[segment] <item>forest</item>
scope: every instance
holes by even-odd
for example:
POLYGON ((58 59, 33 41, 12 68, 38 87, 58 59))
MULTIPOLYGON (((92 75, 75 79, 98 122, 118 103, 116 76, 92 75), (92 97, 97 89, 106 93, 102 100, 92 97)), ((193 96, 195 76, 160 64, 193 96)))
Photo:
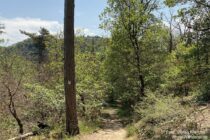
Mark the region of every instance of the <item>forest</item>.
POLYGON ((65 0, 64 30, 54 34, 42 26, 38 32, 30 32, 20 29, 20 33, 29 38, 9 46, 2 45, 5 41, 2 36, 7 32, 6 25, 0 21, 0 136, 0 140, 118 140, 189 140, 193 139, 200 140, 210 140, 210 41, 210 0, 107 0, 106 8, 99 16, 101 23, 100 28, 110 33, 105 37, 98 35, 90 36, 83 33, 74 31, 74 8, 74 0, 65 0))

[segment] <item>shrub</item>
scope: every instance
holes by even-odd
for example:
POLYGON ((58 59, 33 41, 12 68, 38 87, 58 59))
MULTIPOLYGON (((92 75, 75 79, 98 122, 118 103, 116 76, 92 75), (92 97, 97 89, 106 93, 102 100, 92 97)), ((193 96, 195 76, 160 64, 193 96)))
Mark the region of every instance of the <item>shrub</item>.
POLYGON ((141 137, 145 139, 152 139, 159 138, 163 139, 163 137, 170 137, 169 132, 173 131, 178 127, 180 126, 182 122, 186 119, 187 112, 187 108, 181 105, 180 102, 179 98, 178 98, 171 96, 165 96, 157 94, 148 94, 148 95, 144 100, 144 101, 140 103, 135 107, 136 119, 137 120, 139 120, 136 125, 139 131, 138 132, 141 137))
POLYGON ((32 104, 30 111, 31 116, 37 121, 44 121, 49 120, 53 122, 54 123, 62 120, 61 119, 61 118, 64 112, 64 92, 62 86, 56 86, 55 89, 49 89, 45 87, 38 84, 26 84, 25 86, 29 92, 28 97, 30 100, 32 104))

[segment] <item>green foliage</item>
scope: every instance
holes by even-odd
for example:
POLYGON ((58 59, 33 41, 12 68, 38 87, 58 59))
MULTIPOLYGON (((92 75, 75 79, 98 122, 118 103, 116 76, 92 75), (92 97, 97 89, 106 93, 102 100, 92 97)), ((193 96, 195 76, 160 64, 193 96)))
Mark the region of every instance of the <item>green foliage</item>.
POLYGON ((0 129, 0 133, 1 139, 6 139, 10 137, 15 136, 14 130, 15 130, 17 129, 16 124, 16 123, 13 119, 9 114, 3 114, 3 112, 0 116, 0 121, 1 119, 0 126, 1 126, 0 129))
MULTIPOLYGON (((173 139, 167 133, 179 127, 184 121, 191 110, 187 99, 192 97, 202 101, 210 101, 210 71, 209 57, 210 43, 209 39, 210 35, 209 30, 210 25, 209 16, 210 7, 208 1, 180 0, 164 0, 165 5, 172 7, 181 4, 187 4, 179 9, 175 17, 182 33, 178 35, 176 30, 173 31, 173 43, 174 47, 172 52, 168 51, 169 46, 170 32, 168 28, 161 19, 157 18, 155 13, 160 5, 159 1, 151 0, 146 0, 142 1, 138 0, 108 0, 108 5, 100 17, 102 21, 101 27, 111 32, 110 38, 106 38, 95 36, 94 37, 77 34, 75 42, 76 80, 78 111, 80 122, 80 130, 85 133, 89 133, 98 129, 98 123, 102 117, 101 110, 106 101, 116 104, 119 109, 118 115, 134 121, 127 126, 128 136, 132 136, 137 132, 142 139, 173 139), (144 89, 144 93, 140 90, 144 89)), ((42 121, 52 124, 52 131, 45 132, 43 137, 55 139, 70 139, 63 133, 64 129, 64 89, 63 84, 64 80, 63 71, 63 38, 62 33, 58 35, 52 35, 42 27, 38 34, 22 32, 31 38, 7 48, 0 48, 0 113, 3 113, 0 117, 0 135, 5 139, 16 134, 12 131, 18 128, 9 113, 5 108, 9 102, 4 84, 8 85, 12 90, 16 89, 19 80, 21 79, 21 83, 17 93, 14 97, 18 114, 25 125, 27 131, 36 128, 36 121, 42 121)), ((193 121, 186 123, 186 129, 192 130, 197 127, 197 123, 193 121)))
POLYGON ((103 27, 111 31, 111 36, 112 38, 111 43, 107 51, 107 55, 105 63, 105 77, 106 81, 110 84, 109 89, 109 99, 114 100, 120 100, 125 107, 131 109, 138 101, 142 99, 145 93, 146 89, 154 90, 158 89, 160 85, 163 81, 162 76, 166 70, 164 62, 167 55, 167 42, 163 42, 168 39, 168 33, 161 22, 152 13, 157 9, 158 5, 158 1, 142 1, 134 0, 127 2, 123 0, 117 1, 109 0, 107 8, 104 11, 101 16, 103 20, 103 27))
POLYGON ((138 132, 138 129, 133 125, 135 124, 130 124, 132 125, 128 125, 126 128, 127 132, 127 137, 135 136, 138 132))
MULTIPOLYGON (((210 83, 209 82, 205 82, 207 83, 204 83, 204 85, 201 85, 199 93, 200 93, 198 97, 198 101, 202 101, 207 102, 210 100, 210 83)), ((207 76, 209 78, 210 78, 208 74, 207 76)))
MULTIPOLYGON (((33 64, 32 64, 24 59, 24 58, 18 55, 16 50, 6 49, 7 48, 4 48, 0 49, 0 63, 1 65, 0 74, 2 81, 4 76, 8 76, 12 77, 14 80, 18 80, 19 79, 23 76, 22 82, 23 81, 28 80, 29 77, 29 79, 31 78, 33 73, 33 69, 29 69, 29 68, 33 68, 33 64), (23 66, 24 64, 24 68, 23 66)), ((9 77, 5 77, 7 78, 9 77)))
MULTIPOLYGON (((38 140, 47 139, 45 138, 54 140, 56 139, 69 140, 79 140, 79 137, 75 136, 76 137, 70 137, 67 135, 65 133, 64 127, 61 127, 60 123, 59 125, 54 126, 50 131, 42 133, 38 136, 33 137, 32 140, 38 140)), ((82 135, 86 134, 90 134, 98 130, 99 129, 98 124, 94 123, 92 123, 84 121, 79 121, 80 132, 82 135)))
POLYGON ((164 82, 161 85, 161 90, 168 94, 180 95, 185 96, 185 95, 189 95, 191 90, 190 89, 192 84, 194 84, 193 81, 195 79, 190 76, 193 74, 193 70, 194 64, 192 60, 192 53, 195 49, 195 46, 192 46, 186 47, 182 44, 178 44, 177 47, 178 48, 165 58, 167 59, 166 60, 165 63, 167 67, 167 71, 164 73, 162 78, 164 82), (190 91, 184 91, 184 88, 187 88, 185 89, 190 91))
POLYGON ((98 124, 95 122, 80 121, 79 120, 79 124, 80 130, 82 134, 86 134, 94 132, 98 130, 99 128, 99 124, 98 124))
POLYGON ((135 107, 136 116, 137 118, 135 119, 139 120, 135 127, 137 127, 139 131, 138 132, 141 136, 142 137, 146 139, 152 139, 157 138, 157 136, 165 135, 171 131, 175 130, 178 127, 185 121, 186 116, 188 113, 189 109, 187 109, 187 106, 185 107, 180 104, 180 99, 172 96, 164 96, 157 93, 150 93, 152 94, 148 94, 147 98, 141 103, 135 107))
MULTIPOLYGON (((137 71, 135 63, 135 59, 136 55, 124 31, 117 31, 117 30, 113 32, 111 45, 107 50, 107 55, 105 63, 105 77, 109 84, 110 82, 110 97, 113 100, 119 99, 126 104, 135 104, 137 95, 138 97, 139 91, 138 84, 139 84, 138 80, 137 71)), ((166 70, 165 65, 167 64, 163 63, 167 60, 167 44, 163 42, 167 36, 167 32, 161 26, 157 26, 153 25, 146 32, 144 36, 141 41, 142 42, 141 46, 142 50, 141 57, 141 71, 145 78, 145 84, 150 86, 145 88, 148 88, 152 90, 156 90, 163 81, 162 76, 166 70)))
POLYGON ((102 107, 102 102, 104 102, 105 93, 107 88, 107 85, 105 81, 103 81, 103 65, 102 65, 104 60, 103 56, 103 52, 99 51, 96 50, 101 48, 98 48, 93 51, 95 52, 84 51, 83 53, 84 48, 78 48, 77 47, 78 51, 76 55, 76 77, 77 85, 76 83, 77 89, 77 93, 78 97, 77 97, 79 105, 79 110, 80 114, 86 118, 88 120, 97 120, 100 116, 100 110, 102 107))
POLYGON ((25 87, 29 92, 27 96, 27 97, 31 102, 32 104, 30 112, 31 116, 35 118, 34 121, 43 121, 49 120, 55 123, 56 121, 60 121, 64 111, 64 91, 63 86, 57 86, 52 90, 53 89, 48 89, 45 87, 38 84, 25 84, 25 87))
POLYGON ((2 132, 7 131, 9 135, 5 134, 1 136, 6 139, 10 136, 8 135, 14 136, 17 131, 19 125, 19 129, 21 129, 20 127, 20 123, 22 123, 24 118, 27 116, 24 112, 20 111, 21 109, 26 110, 24 109, 28 109, 28 106, 24 106, 27 101, 23 87, 24 83, 30 82, 33 77, 33 64, 29 62, 22 57, 17 54, 16 50, 12 50, 7 48, 4 48, 0 49, 0 86, 0 98, 1 114, 0 119, 2 120, 1 124, 1 128, 7 129, 2 132), (8 119, 3 119, 3 118, 7 118, 8 119))
POLYGON ((166 5, 170 7, 174 7, 176 3, 176 0, 165 0, 164 3, 166 5))

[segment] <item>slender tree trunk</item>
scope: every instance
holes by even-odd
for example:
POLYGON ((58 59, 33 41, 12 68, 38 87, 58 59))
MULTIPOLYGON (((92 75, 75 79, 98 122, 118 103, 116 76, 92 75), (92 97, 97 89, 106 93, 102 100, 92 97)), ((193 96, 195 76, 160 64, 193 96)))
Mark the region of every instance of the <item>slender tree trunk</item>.
POLYGON ((145 89, 144 91, 145 87, 144 77, 143 74, 141 72, 141 66, 140 59, 139 50, 138 48, 136 52, 135 50, 136 55, 136 59, 138 74, 139 86, 139 90, 138 101, 143 97, 145 96, 145 91, 144 93, 145 89))
POLYGON ((173 24, 173 16, 171 12, 170 13, 170 18, 169 25, 170 23, 169 34, 169 49, 168 47, 169 53, 172 53, 174 43, 173 45, 173 26, 172 28, 173 24))
POLYGON ((23 126, 22 122, 18 116, 16 110, 15 105, 13 100, 13 96, 10 92, 9 94, 10 98, 10 103, 8 107, 9 107, 9 110, 12 115, 16 121, 19 127, 19 134, 23 134, 24 130, 23 131, 23 126))
POLYGON ((169 47, 169 53, 172 53, 173 47, 173 35, 171 29, 170 30, 170 34, 169 47))
POLYGON ((140 75, 140 77, 141 89, 140 87, 141 94, 144 98, 145 95, 145 85, 144 76, 142 75, 140 75))
MULTIPOLYGON (((137 101, 141 100, 141 98, 145 96, 145 84, 144 77, 141 71, 141 66, 140 51, 140 46, 138 42, 138 40, 136 36, 129 32, 129 34, 130 40, 135 52, 136 65, 138 73, 139 87, 139 94, 137 96, 137 101)), ((135 31, 131 31, 134 32, 135 32, 135 31)), ((134 28, 132 29, 134 30, 134 28)))
POLYGON ((85 103, 86 105, 85 100, 85 96, 82 94, 78 95, 80 96, 80 98, 82 105, 82 112, 83 110, 82 115, 85 116, 86 114, 86 110, 85 103))
POLYGON ((76 105, 76 101, 75 74, 75 67, 74 48, 74 0, 65 0, 65 8, 64 35, 64 78, 65 92, 66 112, 66 130, 69 135, 75 135, 79 134, 79 130, 78 123, 76 105))

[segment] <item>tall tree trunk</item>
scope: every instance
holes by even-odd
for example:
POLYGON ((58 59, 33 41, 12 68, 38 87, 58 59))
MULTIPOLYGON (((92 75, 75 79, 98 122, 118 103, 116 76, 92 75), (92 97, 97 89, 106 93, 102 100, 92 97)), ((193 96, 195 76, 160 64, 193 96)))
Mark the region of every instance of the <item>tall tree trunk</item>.
POLYGON ((76 101, 75 74, 75 67, 74 48, 74 0, 65 0, 65 8, 64 35, 64 78, 65 92, 66 112, 66 130, 69 135, 75 135, 79 134, 79 130, 78 123, 76 105, 76 101))

